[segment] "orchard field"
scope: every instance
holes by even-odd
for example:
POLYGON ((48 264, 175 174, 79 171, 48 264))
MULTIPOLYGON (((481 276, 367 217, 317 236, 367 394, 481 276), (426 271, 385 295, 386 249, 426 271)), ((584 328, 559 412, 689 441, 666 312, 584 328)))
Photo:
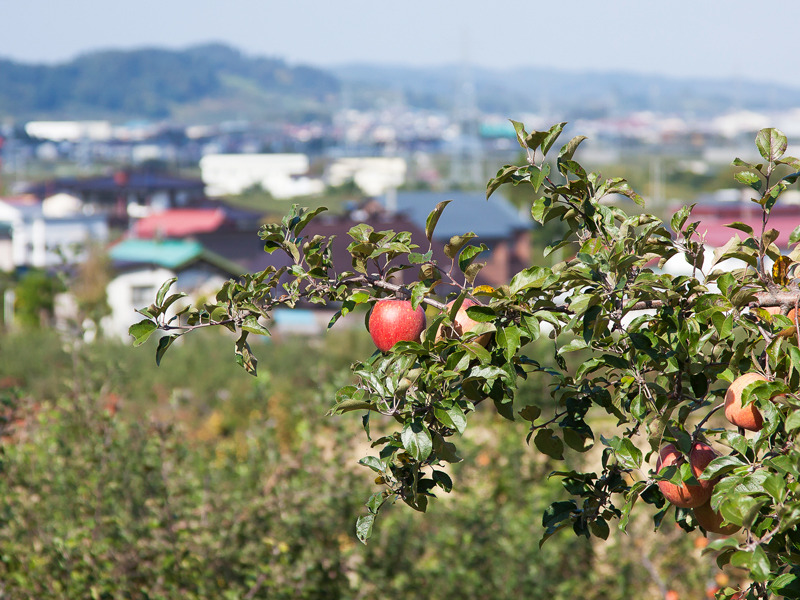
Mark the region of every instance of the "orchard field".
MULTIPOLYGON (((566 468, 524 444, 526 422, 507 423, 489 408, 477 412, 459 450, 464 460, 450 470, 458 488, 440 496, 425 515, 398 506, 386 511, 367 546, 357 542, 353 524, 363 510, 363 488, 373 485, 374 474, 354 462, 369 448, 361 440, 358 416, 324 417, 336 389, 350 380, 352 355, 372 352, 370 337, 363 331, 333 331, 321 339, 290 338, 253 346, 261 358, 259 378, 252 378, 229 359, 230 337, 211 334, 188 338, 155 370, 151 354, 109 341, 67 348, 53 331, 32 330, 0 336, 0 377, 6 417, 0 498, 0 596, 10 598, 434 598, 509 598, 598 599, 661 598, 672 590, 681 598, 703 598, 721 584, 744 576, 737 568, 719 572, 711 557, 700 555, 705 539, 699 530, 688 536, 668 522, 653 536, 653 511, 639 513, 625 535, 613 527, 608 542, 561 533, 539 548, 543 510, 564 492, 550 472, 566 468)), ((532 377, 520 390, 516 404, 549 402, 545 378, 532 377)), ((599 460, 599 452, 568 457, 567 468, 580 468, 599 460)), ((546 363, 550 353, 543 343, 526 351, 546 363)))

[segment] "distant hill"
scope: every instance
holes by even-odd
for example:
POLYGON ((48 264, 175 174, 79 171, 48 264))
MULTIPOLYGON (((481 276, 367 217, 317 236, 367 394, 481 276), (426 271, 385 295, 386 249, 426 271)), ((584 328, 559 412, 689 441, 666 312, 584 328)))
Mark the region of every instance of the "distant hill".
POLYGON ((278 118, 301 120, 330 113, 325 104, 338 93, 339 85, 335 77, 319 69, 305 66, 290 66, 278 59, 248 57, 228 46, 212 44, 182 50, 148 49, 128 51, 103 51, 83 55, 70 62, 56 65, 28 65, 0 59, 0 117, 77 119, 82 118, 171 118, 190 121, 221 120, 236 118, 267 120, 278 118))
MULTIPOLYGON (((229 120, 248 120, 256 122, 303 122, 315 119, 329 120, 336 107, 371 108, 396 105, 450 111, 459 99, 457 92, 463 71, 458 64, 426 68, 368 64, 348 64, 323 69, 310 66, 292 66, 277 58, 251 57, 223 44, 209 44, 181 50, 154 49, 96 51, 59 65, 31 65, 0 59, 0 119, 108 119, 116 121, 135 119, 170 119, 179 123, 211 123, 229 120)), ((642 110, 707 116, 733 109, 776 110, 800 106, 800 88, 752 81, 683 79, 621 72, 586 72, 531 68, 500 69, 472 68, 471 75, 479 109, 511 117, 527 112, 538 112, 570 119, 619 115, 642 110)))
MULTIPOLYGON (((721 79, 687 79, 622 72, 569 71, 535 68, 498 69, 472 68, 471 73, 478 107, 483 111, 511 115, 523 112, 544 112, 570 118, 595 117, 647 110, 702 116, 716 114, 732 109, 775 110, 800 106, 800 88, 791 86, 741 80, 721 79)), ((353 103, 368 104, 376 99, 402 95, 411 104, 429 108, 440 108, 454 104, 464 68, 457 65, 428 68, 363 64, 350 64, 333 67, 328 70, 339 78, 353 103)))

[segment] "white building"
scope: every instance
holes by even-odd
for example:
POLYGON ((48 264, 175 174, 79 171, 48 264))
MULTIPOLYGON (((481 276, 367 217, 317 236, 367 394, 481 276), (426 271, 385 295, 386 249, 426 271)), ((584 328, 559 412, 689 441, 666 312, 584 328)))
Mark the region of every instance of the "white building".
POLYGON ((67 201, 63 198, 55 199, 46 212, 43 202, 27 198, 18 199, 0 199, 0 225, 10 226, 11 248, 11 256, 0 257, 0 262, 5 268, 9 265, 40 267, 55 266, 62 263, 62 254, 70 262, 81 260, 88 242, 107 242, 109 235, 106 219, 102 215, 89 216, 78 213, 69 214, 65 213, 67 201), (53 212, 60 216, 53 216, 53 212))
POLYGON ((326 172, 326 179, 329 185, 336 187, 352 180, 367 196, 376 197, 385 194, 389 189, 398 188, 405 182, 407 167, 405 159, 397 157, 356 157, 338 159, 329 166, 326 172))
POLYGON ((25 132, 33 138, 44 139, 58 142, 63 141, 75 141, 86 139, 97 141, 106 141, 112 138, 112 127, 108 121, 30 121, 25 126, 25 132))
POLYGON ((274 197, 281 199, 324 192, 324 184, 321 180, 308 177, 309 163, 308 157, 303 154, 208 154, 200 160, 201 176, 206 186, 206 194, 213 197, 234 194, 240 194, 254 185, 259 185, 274 197))
MULTIPOLYGON (((107 333, 128 339, 128 327, 145 318, 134 311, 154 303, 158 289, 166 281, 174 276, 178 279, 169 293, 183 292, 188 295, 188 302, 193 302, 202 297, 212 297, 227 279, 239 277, 246 269, 204 248, 199 242, 187 240, 151 240, 127 239, 113 246, 109 253, 117 274, 107 287, 107 298, 111 310, 110 321, 103 325, 107 333)), ((171 316, 187 302, 179 299, 167 312, 171 316)))

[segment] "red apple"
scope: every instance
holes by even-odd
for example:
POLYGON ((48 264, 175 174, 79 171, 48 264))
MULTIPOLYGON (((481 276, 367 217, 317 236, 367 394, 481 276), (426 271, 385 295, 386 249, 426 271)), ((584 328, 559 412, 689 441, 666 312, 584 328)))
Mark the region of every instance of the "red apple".
POLYGON ((706 531, 723 535, 730 535, 738 531, 742 528, 734 524, 729 524, 722 527, 723 518, 719 513, 713 510, 709 501, 698 507, 694 508, 694 513, 697 523, 703 527, 706 531))
MULTIPOLYGON (((677 506, 687 508, 699 507, 710 499, 716 480, 701 480, 700 476, 710 462, 717 457, 717 453, 709 446, 701 442, 695 442, 689 456, 689 461, 693 475, 698 481, 700 485, 688 485, 684 482, 679 486, 667 481, 659 481, 658 485, 665 498, 671 503, 677 506)), ((665 468, 673 465, 679 466, 684 462, 684 458, 673 444, 667 444, 660 452, 656 468, 658 472, 665 468)))
MULTIPOLYGON (((743 374, 732 383, 726 392, 725 399, 724 413, 726 418, 733 424, 739 427, 752 431, 760 431, 763 426, 763 417, 754 402, 746 406, 742 406, 742 398, 745 387, 757 381, 769 381, 765 376, 755 372, 743 374)), ((778 396, 777 399, 784 400, 784 396, 778 396)))
MULTIPOLYGON (((467 314, 467 309, 472 306, 480 305, 480 303, 472 299, 466 298, 454 317, 453 329, 441 327, 437 330, 436 342, 443 338, 452 339, 458 339, 476 327, 479 323, 470 318, 467 314)), ((471 341, 485 347, 490 341, 492 336, 492 332, 487 332, 471 340, 471 341)), ((453 300, 446 305, 449 310, 456 300, 453 300)))
POLYGON ((376 302, 369 319, 369 328, 372 339, 379 350, 386 352, 396 343, 400 341, 419 341, 420 337, 426 326, 426 318, 422 304, 412 311, 411 301, 393 299, 387 299, 376 302))

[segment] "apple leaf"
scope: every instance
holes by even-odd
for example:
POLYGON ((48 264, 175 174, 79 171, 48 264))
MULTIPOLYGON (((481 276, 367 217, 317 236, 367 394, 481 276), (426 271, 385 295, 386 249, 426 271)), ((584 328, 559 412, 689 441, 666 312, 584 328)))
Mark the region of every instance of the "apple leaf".
POLYGON ((428 216, 426 222, 425 234, 430 243, 435 229, 435 228, 444 209, 452 200, 447 200, 438 203, 434 209, 428 216))
POLYGON ((427 428, 421 420, 417 419, 406 423, 401 435, 401 439, 404 447, 415 460, 419 461, 423 461, 430 455, 432 448, 432 441, 430 433, 427 428))

